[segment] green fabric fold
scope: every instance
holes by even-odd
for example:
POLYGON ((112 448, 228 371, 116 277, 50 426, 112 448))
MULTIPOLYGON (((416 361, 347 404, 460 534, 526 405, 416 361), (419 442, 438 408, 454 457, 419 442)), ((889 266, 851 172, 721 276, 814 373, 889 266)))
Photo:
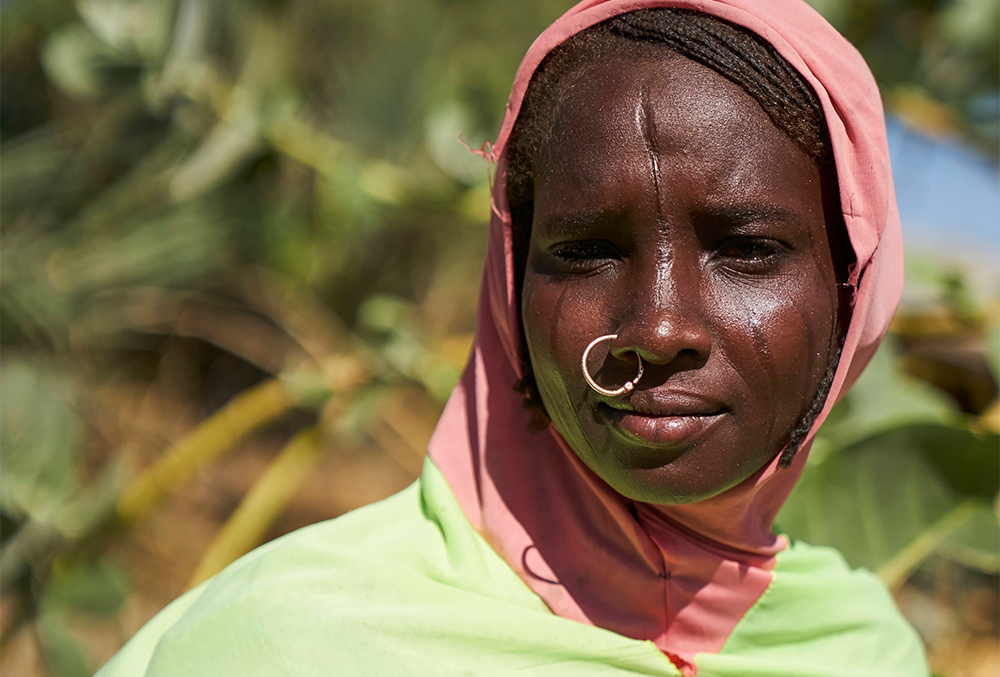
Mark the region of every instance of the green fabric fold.
MULTIPOLYGON (((418 482, 393 497, 330 521, 304 528, 255 550, 162 610, 98 673, 98 677, 128 677, 284 675, 302 677, 337 675, 506 675, 585 676, 638 675, 677 677, 677 669, 654 645, 555 616, 469 524, 437 467, 429 459, 418 482)), ((780 555, 772 586, 739 625, 720 655, 698 655, 699 675, 753 677, 837 675, 926 676, 919 640, 897 611, 884 587, 871 573, 850 571, 835 550, 797 545, 780 555)))

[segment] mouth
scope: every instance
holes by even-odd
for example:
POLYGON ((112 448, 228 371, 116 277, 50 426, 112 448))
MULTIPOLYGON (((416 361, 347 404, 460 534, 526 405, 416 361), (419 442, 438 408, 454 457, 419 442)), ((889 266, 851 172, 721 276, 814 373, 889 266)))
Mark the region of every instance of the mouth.
POLYGON ((655 446, 673 448, 691 445, 717 425, 729 411, 725 406, 695 398, 684 397, 668 402, 653 403, 625 402, 601 402, 598 406, 598 412, 614 431, 631 439, 655 446))

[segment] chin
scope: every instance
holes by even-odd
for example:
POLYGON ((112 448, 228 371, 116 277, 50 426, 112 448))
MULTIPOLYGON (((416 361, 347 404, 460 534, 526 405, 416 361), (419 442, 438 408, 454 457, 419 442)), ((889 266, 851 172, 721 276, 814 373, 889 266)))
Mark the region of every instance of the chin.
POLYGON ((656 467, 640 466, 634 463, 603 463, 596 467, 589 463, 590 468, 621 495, 635 501, 663 505, 680 505, 698 502, 714 497, 741 483, 762 467, 774 454, 762 457, 760 461, 748 465, 748 471, 722 476, 707 471, 709 464, 702 464, 682 454, 666 461, 661 457, 660 462, 656 467))
POLYGON ((646 503, 664 505, 682 505, 702 501, 721 493, 726 489, 720 489, 682 485, 674 481, 666 481, 662 478, 658 477, 655 471, 644 470, 637 472, 629 473, 610 484, 619 493, 629 499, 646 503))

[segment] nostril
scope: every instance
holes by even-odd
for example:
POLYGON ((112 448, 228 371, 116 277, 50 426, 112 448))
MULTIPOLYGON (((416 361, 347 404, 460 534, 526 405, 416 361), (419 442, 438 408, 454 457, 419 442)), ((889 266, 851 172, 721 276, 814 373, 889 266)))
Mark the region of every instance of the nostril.
POLYGON ((627 359, 628 353, 634 353, 650 365, 666 365, 678 362, 684 363, 684 368, 696 367, 708 359, 712 348, 712 338, 707 326, 702 322, 661 321, 654 324, 638 324, 621 330, 611 353, 618 359, 627 359))
POLYGON ((704 364, 708 360, 709 351, 692 348, 687 348, 674 351, 659 351, 651 352, 642 350, 636 351, 651 368, 669 366, 679 369, 687 369, 696 368, 704 364))

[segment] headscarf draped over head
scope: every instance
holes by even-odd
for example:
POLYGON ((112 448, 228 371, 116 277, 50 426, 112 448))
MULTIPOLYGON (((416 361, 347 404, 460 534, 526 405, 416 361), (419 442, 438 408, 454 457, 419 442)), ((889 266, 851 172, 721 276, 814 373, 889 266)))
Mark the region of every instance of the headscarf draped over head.
POLYGON ((865 62, 852 46, 802 0, 584 0, 556 21, 533 43, 518 70, 499 136, 488 155, 496 165, 487 256, 480 295, 477 333, 470 360, 447 405, 429 446, 430 456, 443 473, 470 522, 556 615, 608 629, 632 638, 651 640, 681 666, 690 665, 698 652, 719 652, 738 621, 769 587, 775 555, 788 546, 786 538, 772 533, 773 520, 801 474, 814 434, 833 405, 857 379, 885 335, 902 287, 902 245, 879 92, 865 62), (531 76, 547 54, 572 35, 619 14, 655 6, 696 10, 749 29, 770 43, 812 86, 824 110, 836 166, 843 217, 855 257, 847 280, 853 291, 852 316, 829 397, 790 469, 778 468, 778 455, 744 482, 710 499, 686 505, 635 504, 633 518, 629 500, 614 491, 579 460, 554 427, 532 433, 531 417, 514 385, 519 379, 519 301, 516 297, 510 211, 506 194, 507 143, 531 76))

